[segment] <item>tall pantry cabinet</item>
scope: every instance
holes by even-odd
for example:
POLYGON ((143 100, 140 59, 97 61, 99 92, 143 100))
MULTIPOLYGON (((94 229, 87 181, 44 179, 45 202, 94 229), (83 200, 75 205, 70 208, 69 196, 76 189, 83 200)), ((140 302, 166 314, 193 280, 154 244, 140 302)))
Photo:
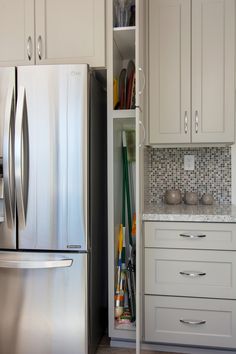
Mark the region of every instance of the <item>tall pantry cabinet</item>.
POLYGON ((142 170, 143 150, 143 145, 145 137, 145 130, 142 116, 145 108, 143 99, 145 90, 145 63, 146 57, 145 42, 145 0, 137 0, 132 3, 135 5, 135 26, 120 27, 114 26, 115 22, 114 5, 116 1, 107 1, 107 69, 108 111, 108 219, 109 251, 109 334, 112 344, 122 341, 132 341, 136 346, 137 354, 140 350, 141 326, 141 242, 142 194, 139 192, 143 190, 140 175, 140 170, 142 170), (122 198, 123 176, 122 145, 122 137, 123 131, 130 131, 134 132, 135 139, 134 146, 135 162, 131 165, 134 188, 133 194, 134 204, 134 211, 136 215, 136 295, 136 321, 128 324, 120 324, 115 317, 115 291, 117 276, 119 228, 122 221, 122 198), (115 106, 115 98, 113 94, 113 85, 114 81, 120 78, 121 70, 128 67, 131 60, 135 65, 135 105, 131 108, 121 109, 115 106))
POLYGON ((105 13, 105 0, 40 0, 0 0, 0 66, 11 66, 41 64, 51 64, 86 63, 93 67, 105 67, 105 22, 106 18, 105 13))
MULTIPOLYGON (((113 344, 122 341, 136 341, 136 352, 140 353, 142 339, 147 338, 145 345, 151 347, 148 341, 147 328, 155 328, 150 320, 146 326, 142 314, 144 310, 141 276, 144 270, 142 254, 143 239, 142 235, 143 179, 143 144, 153 145, 190 144, 229 144, 234 141, 235 81, 235 0, 136 0, 136 22, 134 27, 114 27, 112 0, 107 3, 108 22, 107 26, 108 102, 108 212, 109 255, 109 335, 113 344), (136 235, 136 325, 120 325, 115 318, 115 286, 118 261, 117 257, 119 228, 122 218, 122 134, 123 130, 135 130, 136 141, 135 146, 135 188, 136 235), (135 62, 136 90, 135 109, 114 109, 113 87, 114 79, 118 78, 122 69, 126 67, 131 58, 135 62)), ((188 336, 180 344, 192 344, 188 336)), ((164 297, 162 306, 166 306, 168 299, 164 297)), ((148 340, 159 345, 158 341, 148 340)), ((163 316, 161 324, 165 325, 163 316)))

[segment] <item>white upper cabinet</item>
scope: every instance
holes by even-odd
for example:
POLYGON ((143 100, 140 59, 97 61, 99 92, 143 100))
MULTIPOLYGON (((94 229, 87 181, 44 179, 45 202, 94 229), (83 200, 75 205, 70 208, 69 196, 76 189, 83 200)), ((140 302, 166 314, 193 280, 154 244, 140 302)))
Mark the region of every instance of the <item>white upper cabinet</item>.
POLYGON ((35 13, 36 33, 35 37, 36 41, 36 63, 40 64, 67 63, 87 63, 91 66, 96 67, 105 67, 105 0, 36 0, 36 9, 35 13))
POLYGON ((150 0, 149 3, 149 88, 149 113, 150 117, 149 126, 149 135, 150 143, 159 143, 174 142, 178 143, 185 142, 189 142, 190 138, 190 4, 190 0, 150 0))
POLYGON ((28 65, 34 62, 34 2, 31 0, 0 0, 0 66, 28 65))
POLYGON ((235 59, 235 0, 192 0, 192 120, 193 124, 192 135, 192 142, 200 143, 203 142, 234 142, 234 93, 235 85, 234 81, 235 59))
POLYGON ((86 63, 93 67, 105 67, 105 0, 15 0, 0 0, 0 66, 46 64, 86 63))
POLYGON ((201 143, 234 143, 234 132, 235 54, 235 0, 149 0, 149 144, 158 144, 201 143))

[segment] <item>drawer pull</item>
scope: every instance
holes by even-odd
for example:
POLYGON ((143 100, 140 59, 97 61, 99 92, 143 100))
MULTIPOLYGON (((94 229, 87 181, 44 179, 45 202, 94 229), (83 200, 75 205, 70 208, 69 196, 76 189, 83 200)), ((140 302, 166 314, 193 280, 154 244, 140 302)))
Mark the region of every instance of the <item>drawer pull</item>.
POLYGON ((207 274, 203 272, 193 271, 182 271, 180 272, 179 273, 179 274, 184 275, 191 277, 194 277, 192 278, 197 277, 204 276, 207 274))
POLYGON ((206 321, 204 320, 191 320, 185 319, 187 320, 183 319, 180 319, 180 322, 185 324, 196 325, 201 325, 206 323, 206 321))
POLYGON ((178 236, 192 239, 203 238, 204 238, 207 236, 203 234, 198 235, 186 234, 181 234, 178 236))

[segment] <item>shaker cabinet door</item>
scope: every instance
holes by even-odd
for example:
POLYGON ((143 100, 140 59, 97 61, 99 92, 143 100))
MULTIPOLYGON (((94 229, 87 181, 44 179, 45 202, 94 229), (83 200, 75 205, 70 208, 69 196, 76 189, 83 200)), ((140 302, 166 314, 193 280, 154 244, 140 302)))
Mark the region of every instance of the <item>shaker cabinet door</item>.
POLYGON ((93 67, 105 67, 105 0, 36 0, 36 63, 40 64, 75 63, 86 63, 93 67))
POLYGON ((235 4, 234 0, 193 0, 192 3, 192 123, 193 127, 192 132, 192 142, 197 143, 217 143, 234 142, 234 85, 235 77, 234 73, 235 49, 235 4))
POLYGON ((0 66, 8 66, 27 65, 34 64, 34 2, 31 0, 0 0, 0 66))
POLYGON ((151 144, 176 143, 186 143, 190 142, 190 131, 191 127, 190 110, 190 36, 191 3, 190 0, 150 0, 149 3, 149 139, 151 144))

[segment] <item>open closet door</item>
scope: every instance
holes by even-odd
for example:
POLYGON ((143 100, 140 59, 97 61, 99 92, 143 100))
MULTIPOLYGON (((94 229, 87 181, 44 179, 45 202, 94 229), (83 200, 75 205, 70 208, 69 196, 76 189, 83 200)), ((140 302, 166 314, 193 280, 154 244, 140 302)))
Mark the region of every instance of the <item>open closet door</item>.
POLYGON ((136 83, 136 221, 137 219, 136 228, 136 354, 141 353, 142 331, 143 333, 142 322, 143 324, 142 315, 142 304, 143 300, 142 281, 142 251, 143 247, 142 226, 143 200, 143 193, 144 189, 143 182, 143 161, 145 138, 145 126, 144 119, 146 115, 145 110, 145 99, 146 95, 145 82, 145 72, 147 72, 146 61, 147 50, 146 45, 146 33, 145 29, 146 19, 146 13, 147 1, 143 0, 136 0, 136 40, 135 38, 136 46, 136 83))

